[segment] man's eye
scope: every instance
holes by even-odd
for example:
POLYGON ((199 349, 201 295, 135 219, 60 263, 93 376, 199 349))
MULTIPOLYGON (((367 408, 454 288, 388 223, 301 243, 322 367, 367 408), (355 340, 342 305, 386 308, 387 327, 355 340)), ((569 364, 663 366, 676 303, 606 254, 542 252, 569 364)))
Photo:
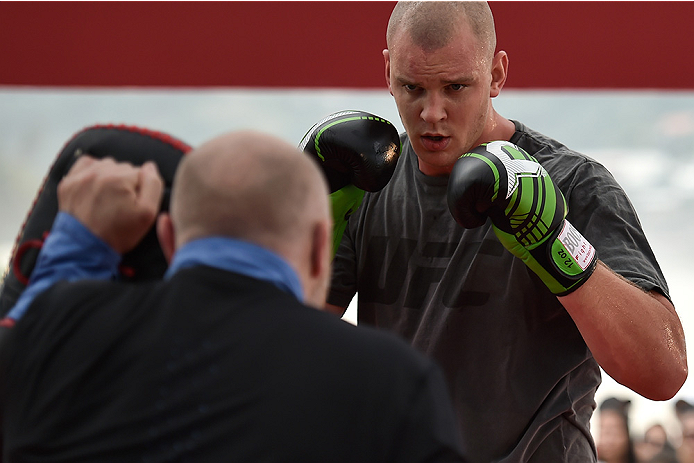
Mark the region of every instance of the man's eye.
POLYGON ((417 85, 411 84, 404 84, 403 86, 405 89, 406 90, 410 92, 417 90, 417 85))
POLYGON ((454 91, 458 91, 463 89, 464 87, 465 89, 465 85, 461 84, 450 84, 449 88, 454 91))

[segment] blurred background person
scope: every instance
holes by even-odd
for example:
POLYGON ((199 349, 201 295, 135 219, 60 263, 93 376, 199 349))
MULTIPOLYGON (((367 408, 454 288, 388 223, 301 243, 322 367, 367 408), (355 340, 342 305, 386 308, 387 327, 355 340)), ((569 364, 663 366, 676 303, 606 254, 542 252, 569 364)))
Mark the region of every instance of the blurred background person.
POLYGON ((636 458, 638 463, 677 463, 676 450, 669 438, 667 431, 663 425, 659 423, 655 423, 648 428, 645 432, 642 440, 635 443, 635 448, 636 458))
POLYGON ((634 449, 634 445, 629 430, 629 408, 631 403, 629 400, 623 401, 616 398, 608 398, 600 404, 599 415, 599 432, 596 440, 597 444, 598 461, 602 463, 637 463, 634 449))
POLYGON ((680 463, 694 463, 694 406, 683 400, 679 400, 675 405, 676 414, 681 428, 681 440, 677 448, 677 456, 680 463))

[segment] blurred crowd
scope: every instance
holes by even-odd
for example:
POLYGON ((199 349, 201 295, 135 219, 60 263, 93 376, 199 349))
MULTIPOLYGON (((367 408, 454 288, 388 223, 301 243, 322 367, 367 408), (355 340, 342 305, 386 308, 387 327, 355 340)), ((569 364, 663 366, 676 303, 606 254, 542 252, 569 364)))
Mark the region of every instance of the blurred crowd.
POLYGON ((595 437, 598 451, 598 459, 600 463, 694 463, 694 405, 682 400, 675 402, 675 411, 680 430, 676 435, 672 435, 662 423, 652 423, 641 436, 632 434, 629 425, 629 415, 630 401, 616 398, 610 398, 603 401, 600 405, 598 414, 599 424, 598 431, 595 437))

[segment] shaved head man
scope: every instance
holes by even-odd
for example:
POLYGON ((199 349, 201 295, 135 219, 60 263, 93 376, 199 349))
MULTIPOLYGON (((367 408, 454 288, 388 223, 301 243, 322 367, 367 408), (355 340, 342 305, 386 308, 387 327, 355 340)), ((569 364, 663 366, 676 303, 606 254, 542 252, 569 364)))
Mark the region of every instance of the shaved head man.
MULTIPOLYGON (((688 374, 684 333, 661 270, 626 193, 602 164, 496 111, 493 102, 502 92, 509 70, 509 56, 497 40, 492 9, 486 2, 397 2, 386 28, 385 79, 403 124, 402 151, 391 180, 381 192, 365 194, 359 209, 351 216, 334 258, 327 308, 341 315, 357 293, 358 323, 396 332, 442 365, 451 392, 468 458, 472 461, 507 463, 584 463, 598 460, 589 427, 602 370, 620 383, 651 400, 668 400, 680 389, 688 374)), ((538 72, 554 72, 538 63, 538 72)))

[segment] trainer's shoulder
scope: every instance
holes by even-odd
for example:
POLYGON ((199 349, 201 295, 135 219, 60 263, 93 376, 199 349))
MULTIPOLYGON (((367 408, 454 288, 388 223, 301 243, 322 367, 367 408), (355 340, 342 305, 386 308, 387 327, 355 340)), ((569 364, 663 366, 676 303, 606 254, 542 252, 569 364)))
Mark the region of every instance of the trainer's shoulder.
POLYGON ((82 312, 88 313, 94 310, 100 310, 107 306, 118 305, 136 305, 135 300, 155 297, 158 292, 157 288, 163 285, 161 280, 143 282, 136 284, 110 280, 85 279, 71 282, 67 281, 59 281, 41 293, 35 298, 22 321, 26 318, 35 321, 39 319, 55 319, 70 313, 75 314, 82 312), (44 317, 46 312, 51 312, 51 317, 44 317))
POLYGON ((107 300, 112 301, 114 297, 123 298, 131 297, 139 294, 146 295, 151 293, 164 285, 164 280, 154 280, 143 282, 135 283, 117 280, 89 279, 84 279, 70 282, 66 281, 59 281, 39 296, 44 299, 62 301, 74 299, 84 299, 107 300))

